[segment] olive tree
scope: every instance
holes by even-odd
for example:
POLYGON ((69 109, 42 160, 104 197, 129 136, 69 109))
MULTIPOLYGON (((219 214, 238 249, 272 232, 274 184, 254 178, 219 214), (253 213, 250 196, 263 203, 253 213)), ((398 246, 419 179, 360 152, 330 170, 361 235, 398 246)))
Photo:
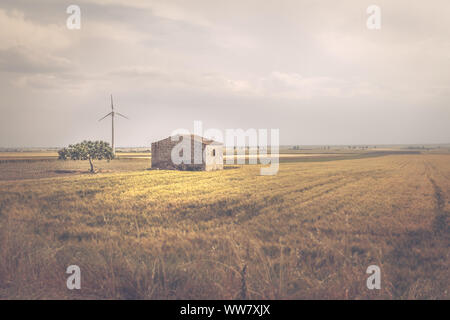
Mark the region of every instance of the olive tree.
POLYGON ((71 145, 58 151, 60 161, 69 159, 74 160, 89 160, 90 168, 90 172, 93 173, 94 169, 93 160, 100 160, 105 159, 110 160, 114 158, 114 154, 111 147, 110 147, 109 143, 102 141, 83 141, 83 142, 71 145))

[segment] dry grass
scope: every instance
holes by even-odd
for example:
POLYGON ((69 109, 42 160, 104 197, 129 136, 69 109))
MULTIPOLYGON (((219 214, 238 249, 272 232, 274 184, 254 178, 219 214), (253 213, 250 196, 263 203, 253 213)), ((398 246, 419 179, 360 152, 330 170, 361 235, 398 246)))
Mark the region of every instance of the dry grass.
POLYGON ((449 299, 449 269, 450 155, 398 155, 383 157, 340 161, 282 163, 277 176, 259 176, 259 166, 244 166, 218 172, 137 171, 83 175, 16 181, 0 181, 0 298, 35 298, 212 299, 255 298, 270 299, 334 298, 345 299, 387 298, 392 299, 449 299), (72 264, 80 265, 82 274, 82 290, 67 291, 65 268, 72 264), (366 288, 366 268, 371 264, 380 265, 382 272, 382 290, 371 291, 366 288))
MULTIPOLYGON (((53 177, 57 177, 84 174, 89 174, 89 161, 75 161, 69 160, 65 161, 59 160, 40 160, 33 159, 25 160, 21 159, 17 160, 0 161, 0 181, 11 180, 36 179, 53 177)), ((94 166, 100 173, 125 172, 150 169, 151 165, 149 159, 123 159, 110 161, 104 160, 98 161, 94 161, 94 166)))

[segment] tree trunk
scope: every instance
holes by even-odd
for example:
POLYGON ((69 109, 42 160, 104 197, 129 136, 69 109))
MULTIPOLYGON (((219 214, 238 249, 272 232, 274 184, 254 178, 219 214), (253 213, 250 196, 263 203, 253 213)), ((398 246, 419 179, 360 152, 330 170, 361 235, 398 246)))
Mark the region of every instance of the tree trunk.
POLYGON ((94 173, 94 168, 93 163, 91 157, 88 158, 90 165, 90 172, 93 173, 94 173))

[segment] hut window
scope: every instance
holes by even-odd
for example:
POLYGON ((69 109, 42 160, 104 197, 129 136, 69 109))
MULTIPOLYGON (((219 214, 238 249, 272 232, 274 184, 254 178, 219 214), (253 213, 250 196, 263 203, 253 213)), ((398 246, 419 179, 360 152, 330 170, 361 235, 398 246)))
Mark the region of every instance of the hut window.
POLYGON ((212 151, 212 156, 216 156, 216 151, 214 148, 212 151))

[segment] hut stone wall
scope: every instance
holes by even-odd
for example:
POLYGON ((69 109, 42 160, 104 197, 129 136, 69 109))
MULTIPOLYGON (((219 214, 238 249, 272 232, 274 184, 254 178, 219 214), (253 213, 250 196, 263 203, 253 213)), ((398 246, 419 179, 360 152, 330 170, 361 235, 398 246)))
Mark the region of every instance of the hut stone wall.
POLYGON ((151 160, 152 168, 156 169, 194 170, 203 170, 207 171, 223 169, 223 145, 213 141, 204 140, 200 137, 192 136, 180 136, 178 140, 172 141, 171 137, 152 143, 151 152, 151 160), (191 139, 191 154, 190 161, 185 161, 188 163, 175 164, 172 160, 172 151, 183 139, 191 139))

